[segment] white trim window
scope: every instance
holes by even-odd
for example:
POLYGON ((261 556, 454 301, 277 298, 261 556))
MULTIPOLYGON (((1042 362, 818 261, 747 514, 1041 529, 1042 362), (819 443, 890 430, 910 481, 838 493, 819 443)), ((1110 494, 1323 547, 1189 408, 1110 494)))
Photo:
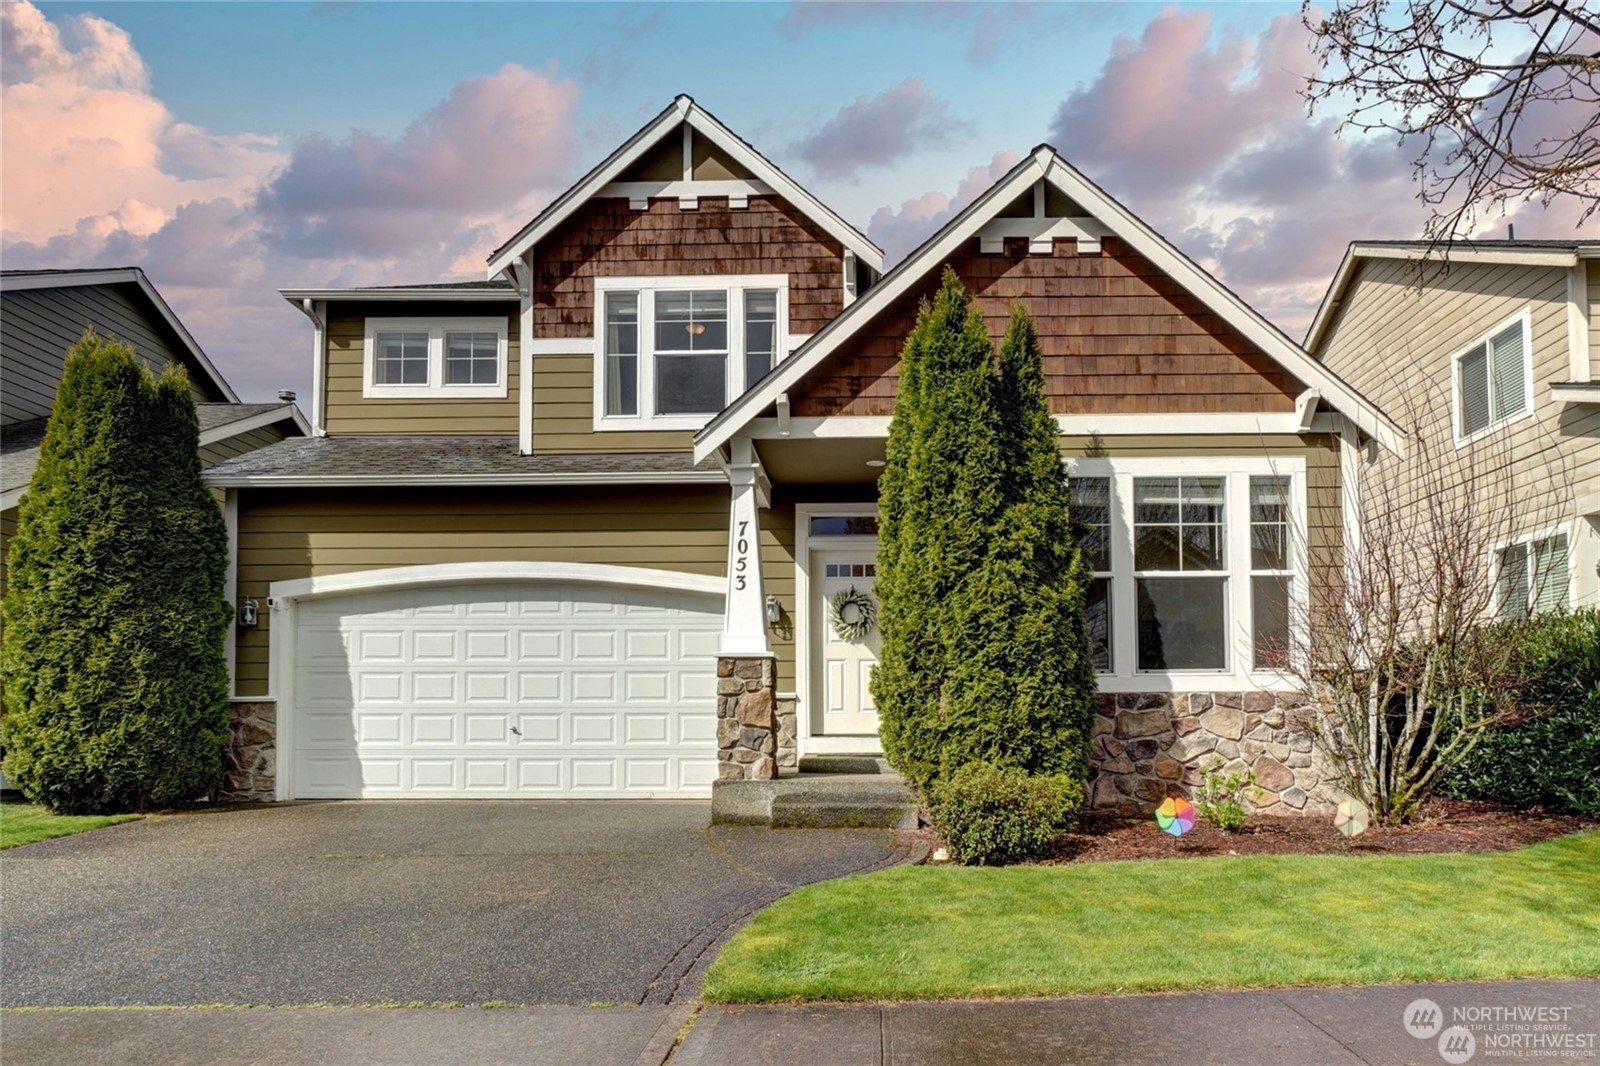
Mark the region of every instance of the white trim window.
POLYGON ((1097 672, 1106 673, 1112 669, 1113 633, 1113 582, 1111 550, 1112 524, 1111 478, 1107 477, 1080 477, 1071 479, 1070 514, 1078 529, 1077 544, 1093 574, 1086 596, 1085 609, 1092 659, 1097 672))
POLYGON ((1467 347, 1451 356, 1454 440, 1460 445, 1479 438, 1502 426, 1532 413, 1531 315, 1525 310, 1511 319, 1501 323, 1467 347))
POLYGON ((1509 619, 1564 609, 1571 605, 1572 570, 1570 552, 1570 539, 1566 530, 1556 530, 1523 537, 1502 546, 1495 551, 1496 612, 1500 618, 1509 619))
POLYGON ((787 336, 787 274, 729 277, 597 278, 595 303, 600 344, 595 363, 595 426, 596 430, 699 429, 771 368, 783 353, 779 339, 787 336))
POLYGON ((1071 505, 1079 545, 1094 576, 1085 604, 1091 643, 1102 691, 1121 692, 1161 689, 1280 687, 1293 682, 1282 674, 1294 642, 1293 621, 1304 616, 1306 557, 1305 459, 1298 457, 1081 458, 1070 462, 1071 505))
POLYGON ((424 399, 472 398, 503 398, 507 397, 508 325, 507 318, 460 318, 367 318, 365 322, 363 366, 363 396, 367 398, 424 399))

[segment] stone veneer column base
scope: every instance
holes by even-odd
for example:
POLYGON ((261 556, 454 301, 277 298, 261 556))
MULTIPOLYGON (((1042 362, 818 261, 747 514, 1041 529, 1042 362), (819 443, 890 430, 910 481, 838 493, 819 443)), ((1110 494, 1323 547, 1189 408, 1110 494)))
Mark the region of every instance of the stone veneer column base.
POLYGON ((276 728, 276 703, 270 700, 253 700, 247 698, 231 700, 228 706, 228 739, 223 762, 223 776, 216 797, 223 802, 271 801, 275 798, 276 728))
POLYGON ((1301 693, 1248 692, 1100 694, 1093 734, 1090 785, 1090 809, 1130 816, 1148 815, 1167 796, 1192 797, 1209 769, 1220 760, 1223 773, 1254 771, 1259 793, 1245 798, 1248 811, 1273 815, 1329 815, 1342 794, 1330 764, 1298 722, 1310 708, 1301 693))
MULTIPOLYGON (((775 661, 771 656, 754 657, 720 657, 717 664, 717 700, 718 780, 771 780, 777 776, 780 725, 775 686, 775 661)), ((792 738, 792 710, 789 715, 792 738)))

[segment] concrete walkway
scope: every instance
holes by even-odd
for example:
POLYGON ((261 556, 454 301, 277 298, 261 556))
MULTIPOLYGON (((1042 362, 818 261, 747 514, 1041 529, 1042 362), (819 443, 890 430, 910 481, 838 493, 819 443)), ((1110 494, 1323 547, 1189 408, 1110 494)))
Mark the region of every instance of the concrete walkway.
POLYGON ((449 1010, 313 1009, 44 1010, 0 1012, 0 1059, 8 1065, 94 1063, 360 1064, 493 1063, 643 1066, 771 1063, 811 1066, 1015 1064, 1165 1066, 1321 1066, 1517 1062, 1594 1064, 1600 1057, 1600 982, 1517 981, 1476 984, 1385 986, 1017 1001, 763 1007, 547 1007, 449 1010), (1403 1024, 1415 1000, 1431 1000, 1441 1012, 1435 1032, 1415 1037, 1403 1024), (1445 1058, 1438 1041, 1456 1023, 1472 1033, 1471 1058, 1445 1058))

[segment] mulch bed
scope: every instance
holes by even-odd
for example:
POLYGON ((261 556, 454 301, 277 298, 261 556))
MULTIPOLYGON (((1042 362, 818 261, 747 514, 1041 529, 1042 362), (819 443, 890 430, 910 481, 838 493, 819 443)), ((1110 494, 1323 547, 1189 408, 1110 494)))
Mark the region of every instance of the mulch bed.
POLYGON ((1330 817, 1254 817, 1237 833, 1227 833, 1200 822, 1183 837, 1173 837, 1158 828, 1153 817, 1146 820, 1092 817, 1076 831, 1061 838, 1046 863, 1264 854, 1408 854, 1503 851, 1597 827, 1600 819, 1514 810, 1496 804, 1442 799, 1429 800, 1414 823, 1390 829, 1374 825, 1358 837, 1346 838, 1334 828, 1330 817))

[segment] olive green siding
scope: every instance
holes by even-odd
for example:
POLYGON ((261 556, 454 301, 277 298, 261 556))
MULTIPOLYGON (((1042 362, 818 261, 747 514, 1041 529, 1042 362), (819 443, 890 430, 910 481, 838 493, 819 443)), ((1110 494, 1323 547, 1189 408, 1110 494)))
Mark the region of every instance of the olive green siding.
POLYGON ((407 434, 518 435, 519 400, 519 314, 516 303, 444 303, 419 301, 414 303, 347 303, 329 307, 326 337, 326 400, 325 429, 330 433, 407 434), (467 399, 433 398, 402 399, 364 398, 365 323, 368 317, 441 318, 506 318, 508 347, 506 396, 502 398, 467 399))
MULTIPOLYGON (((725 574, 729 494, 723 485, 681 487, 412 489, 402 490, 242 490, 239 495, 238 591, 265 604, 271 582, 388 567, 484 561, 533 561, 620 565, 711 575, 725 574)), ((238 646, 238 692, 242 695, 266 695, 270 612, 263 610, 260 627, 241 633, 238 646)))
POLYGON ((692 448, 693 433, 688 431, 595 431, 594 426, 594 357, 587 355, 539 355, 534 360, 533 451, 537 454, 649 452, 687 451, 692 448))

